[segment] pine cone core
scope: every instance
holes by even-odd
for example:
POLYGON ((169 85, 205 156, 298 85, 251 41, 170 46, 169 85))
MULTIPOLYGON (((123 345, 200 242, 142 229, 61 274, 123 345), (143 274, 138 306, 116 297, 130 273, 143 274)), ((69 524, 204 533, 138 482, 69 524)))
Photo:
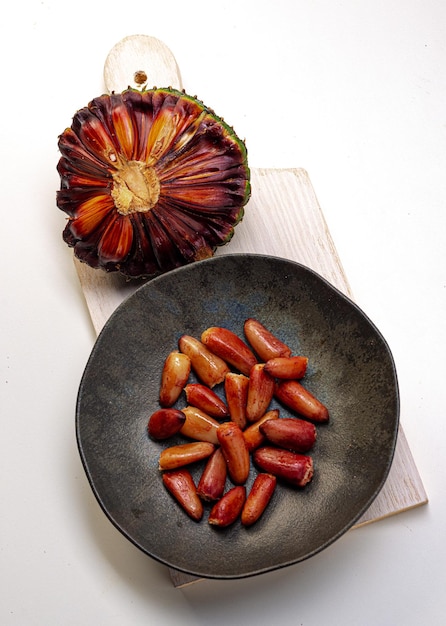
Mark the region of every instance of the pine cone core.
POLYGON ((153 167, 147 166, 147 164, 140 161, 125 161, 122 165, 113 175, 113 187, 111 193, 117 209, 121 215, 127 215, 137 212, 146 212, 152 209, 158 202, 160 191, 160 184, 159 179, 153 167))

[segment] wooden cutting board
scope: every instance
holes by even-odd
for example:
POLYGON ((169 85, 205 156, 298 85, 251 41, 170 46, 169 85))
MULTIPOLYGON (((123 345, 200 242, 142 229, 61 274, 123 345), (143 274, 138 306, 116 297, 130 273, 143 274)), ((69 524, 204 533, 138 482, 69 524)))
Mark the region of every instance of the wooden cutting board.
MULTIPOLYGON (((236 253, 258 253, 285 258, 301 263, 316 271, 347 296, 354 299, 307 172, 302 169, 273 169, 255 168, 251 170, 252 196, 246 208, 244 220, 236 227, 235 235, 229 244, 217 251, 217 255, 236 253)), ((135 86, 134 72, 144 70, 149 77, 149 85, 181 87, 181 80, 176 62, 171 52, 159 40, 144 36, 127 37, 116 45, 107 58, 104 70, 105 83, 109 91, 124 89, 128 85, 135 86)), ((402 428, 400 425, 393 463, 386 482, 378 496, 354 528, 427 503, 428 499, 402 428)), ((100 331, 116 307, 142 283, 138 281, 128 281, 117 275, 94 270, 74 259, 81 285, 96 333, 100 331)), ((173 584, 178 587, 195 582, 198 578, 170 569, 173 584)))

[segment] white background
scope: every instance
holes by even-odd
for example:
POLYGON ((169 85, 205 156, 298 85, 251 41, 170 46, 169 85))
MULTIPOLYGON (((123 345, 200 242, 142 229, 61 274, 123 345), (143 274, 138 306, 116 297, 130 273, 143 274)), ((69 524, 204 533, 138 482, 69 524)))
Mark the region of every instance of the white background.
POLYGON ((440 625, 446 614, 445 376, 446 250, 446 3, 442 0, 299 0, 187 2, 181 1, 67 2, 28 0, 9 4, 0 26, 1 77, 0 121, 1 395, 0 621, 2 625, 161 625, 292 624, 310 626, 440 625), (398 370, 402 405, 401 420, 431 503, 425 506, 350 532, 330 548, 305 563, 243 581, 206 581, 183 590, 174 589, 165 568, 134 548, 111 525, 99 509, 87 483, 75 444, 74 409, 79 380, 95 338, 68 248, 60 240, 65 218, 56 207, 58 136, 70 123, 73 113, 103 91, 102 74, 106 54, 119 39, 139 32, 163 39, 177 57, 186 90, 197 95, 233 125, 247 143, 251 167, 305 167, 309 174, 357 301, 378 326, 391 346, 398 370))

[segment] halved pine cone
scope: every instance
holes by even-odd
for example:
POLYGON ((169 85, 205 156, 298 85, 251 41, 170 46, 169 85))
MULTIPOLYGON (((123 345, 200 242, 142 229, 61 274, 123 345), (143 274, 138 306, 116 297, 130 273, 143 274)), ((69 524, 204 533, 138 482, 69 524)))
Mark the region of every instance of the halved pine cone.
POLYGON ((65 130, 59 138, 60 160, 57 167, 62 182, 57 197, 57 206, 69 216, 62 236, 80 260, 95 268, 120 272, 129 277, 152 276, 213 255, 217 246, 227 243, 232 237, 235 225, 241 220, 250 194, 250 175, 245 144, 226 123, 200 101, 177 90, 167 88, 142 91, 128 89, 121 94, 101 95, 75 114, 71 127, 65 130))

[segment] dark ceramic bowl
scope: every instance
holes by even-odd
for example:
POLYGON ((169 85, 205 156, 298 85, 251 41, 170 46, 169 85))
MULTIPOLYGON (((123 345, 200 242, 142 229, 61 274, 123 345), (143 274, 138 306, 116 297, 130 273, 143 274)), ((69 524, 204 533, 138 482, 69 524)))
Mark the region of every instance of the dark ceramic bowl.
MULTIPOLYGON (((153 279, 128 298, 111 317, 98 338, 84 372, 78 396, 76 421, 78 445, 85 470, 96 498, 113 524, 132 542, 150 556, 171 567, 195 576, 215 578, 240 578, 284 567, 309 558, 334 542, 358 520, 378 494, 389 472, 395 447, 399 417, 399 396, 394 362, 384 338, 358 307, 314 272, 298 264, 280 258, 238 254, 201 261, 153 279), (207 326, 225 326, 243 336, 243 321, 250 316, 258 319, 298 353, 309 357, 309 369, 304 383, 330 410, 330 423, 318 427, 318 439, 312 454, 316 471, 312 482, 301 491, 280 483, 265 514, 253 527, 246 529, 238 522, 223 531, 207 524, 206 513, 200 524, 189 519, 163 487, 158 466, 159 452, 168 445, 152 442, 146 432, 148 417, 158 406, 160 374, 164 360, 184 332, 198 337, 207 326)), ((256 470, 252 469, 247 486, 248 490, 256 470)), ((201 465, 192 469, 197 480, 201 465)))

